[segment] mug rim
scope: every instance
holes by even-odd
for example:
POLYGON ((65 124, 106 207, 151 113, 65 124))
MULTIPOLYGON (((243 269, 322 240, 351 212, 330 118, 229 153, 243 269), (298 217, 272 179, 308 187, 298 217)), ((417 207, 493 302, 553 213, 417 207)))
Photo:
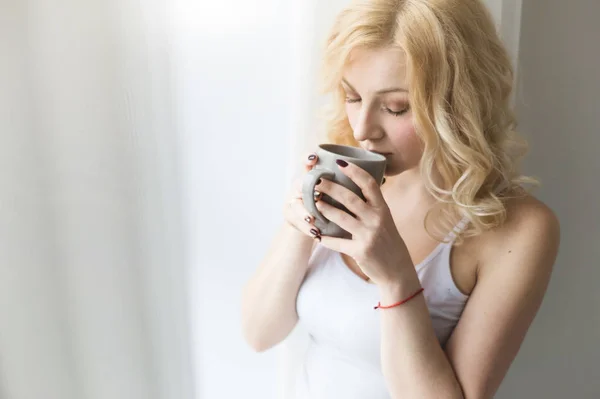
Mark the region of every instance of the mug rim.
POLYGON ((340 157, 344 157, 345 158, 363 162, 376 162, 387 161, 387 158, 383 155, 372 152, 359 147, 337 144, 332 144, 326 143, 318 145, 319 149, 320 149, 340 157), (351 156, 339 154, 333 148, 346 148, 361 152, 369 156, 371 158, 358 158, 351 156))

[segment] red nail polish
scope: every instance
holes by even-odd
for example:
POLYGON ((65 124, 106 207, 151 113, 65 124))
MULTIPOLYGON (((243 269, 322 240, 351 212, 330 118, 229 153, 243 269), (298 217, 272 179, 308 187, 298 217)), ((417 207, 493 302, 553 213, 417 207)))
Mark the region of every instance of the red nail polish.
POLYGON ((345 161, 340 159, 337 159, 336 162, 339 166, 343 167, 347 167, 348 165, 349 164, 345 161))

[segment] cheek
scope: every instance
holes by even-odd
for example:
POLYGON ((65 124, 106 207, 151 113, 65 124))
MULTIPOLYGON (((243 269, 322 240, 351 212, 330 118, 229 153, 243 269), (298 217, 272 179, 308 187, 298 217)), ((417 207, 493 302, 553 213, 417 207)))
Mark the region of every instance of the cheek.
POLYGON ((421 146, 420 141, 416 133, 414 125, 410 118, 403 118, 392 122, 387 130, 390 141, 392 142, 395 148, 402 152, 408 150, 412 152, 421 146))
POLYGON ((423 150, 421 141, 416 132, 414 125, 408 117, 406 120, 394 121, 393 126, 389 125, 388 137, 395 150, 396 155, 394 164, 389 164, 388 174, 393 175, 418 166, 422 156, 423 150))

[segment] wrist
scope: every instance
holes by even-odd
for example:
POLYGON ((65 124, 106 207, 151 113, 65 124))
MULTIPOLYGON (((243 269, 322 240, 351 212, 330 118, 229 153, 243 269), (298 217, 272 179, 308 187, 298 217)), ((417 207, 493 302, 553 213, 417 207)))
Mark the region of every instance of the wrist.
POLYGON ((395 303, 413 295, 422 288, 421 284, 415 271, 414 277, 404 278, 389 282, 379 285, 380 302, 383 304, 395 303))
POLYGON ((303 244, 312 246, 314 242, 314 238, 311 237, 296 228, 292 223, 285 221, 283 228, 285 234, 292 239, 303 244))

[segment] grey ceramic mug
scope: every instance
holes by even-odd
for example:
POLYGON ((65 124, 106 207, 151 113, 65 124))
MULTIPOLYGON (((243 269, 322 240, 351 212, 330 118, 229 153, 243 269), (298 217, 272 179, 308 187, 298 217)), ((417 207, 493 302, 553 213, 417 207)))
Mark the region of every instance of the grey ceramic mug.
MULTIPOLYGON (((328 236, 346 238, 351 238, 351 234, 327 219, 319 212, 316 206, 314 196, 316 182, 320 179, 326 179, 337 183, 351 190, 364 200, 365 199, 359 187, 339 169, 336 160, 340 159, 358 166, 366 171, 381 185, 383 181, 386 165, 386 160, 385 156, 359 148, 349 146, 330 144, 321 144, 317 151, 318 161, 314 168, 305 175, 302 188, 303 202, 307 210, 315 219, 315 225, 320 231, 323 236, 328 236)), ((337 201, 323 193, 322 200, 352 215, 350 211, 337 201)))

